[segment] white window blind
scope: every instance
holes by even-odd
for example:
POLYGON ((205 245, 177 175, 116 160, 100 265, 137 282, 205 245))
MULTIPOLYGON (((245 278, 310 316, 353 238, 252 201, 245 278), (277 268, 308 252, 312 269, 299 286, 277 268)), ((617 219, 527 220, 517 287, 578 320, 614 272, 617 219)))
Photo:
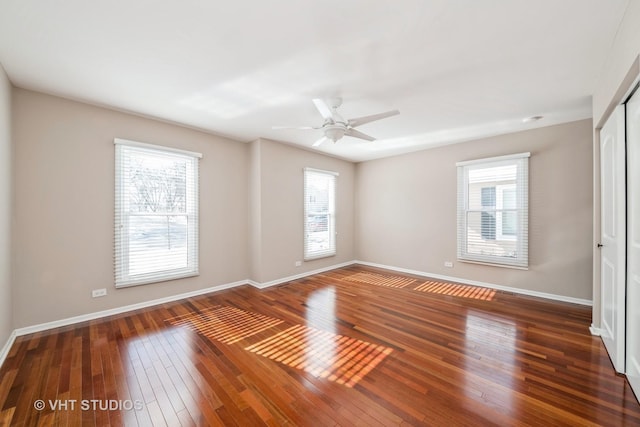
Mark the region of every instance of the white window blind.
POLYGON ((530 152, 512 155, 457 163, 458 175, 458 207, 457 211, 458 235, 458 260, 469 261, 524 268, 528 267, 528 160, 530 152))
POLYGON ((335 204, 336 180, 339 173, 305 168, 304 173, 304 259, 308 260, 335 255, 336 249, 335 204))
POLYGON ((131 286, 198 275, 198 165, 201 154, 131 141, 115 139, 115 242, 114 255, 116 287, 131 286))

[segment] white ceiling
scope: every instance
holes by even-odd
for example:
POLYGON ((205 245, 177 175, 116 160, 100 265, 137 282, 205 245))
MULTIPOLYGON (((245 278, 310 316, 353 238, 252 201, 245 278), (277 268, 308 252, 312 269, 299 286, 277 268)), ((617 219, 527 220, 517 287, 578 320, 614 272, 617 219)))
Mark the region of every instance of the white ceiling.
POLYGON ((335 144, 326 142, 316 150, 356 162, 455 142, 591 117, 591 96, 629 0, 237 0, 184 0, 178 1, 132 0, 86 1, 0 0, 0 61, 14 85, 187 125, 245 142, 263 137, 308 147, 321 136, 320 131, 272 130, 273 125, 320 126, 323 121, 310 99, 340 95, 344 100, 340 112, 346 119, 399 108, 401 115, 364 125, 358 129, 379 139, 373 143, 346 137, 335 144), (525 125, 522 118, 543 114, 543 120, 525 125))

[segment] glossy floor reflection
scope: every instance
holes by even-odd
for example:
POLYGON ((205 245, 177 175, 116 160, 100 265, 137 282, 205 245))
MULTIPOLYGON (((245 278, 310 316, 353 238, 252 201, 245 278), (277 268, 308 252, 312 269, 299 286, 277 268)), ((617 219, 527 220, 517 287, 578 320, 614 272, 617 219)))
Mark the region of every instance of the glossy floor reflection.
POLYGON ((624 377, 615 374, 600 338, 589 335, 592 308, 497 291, 490 296, 474 292, 483 290, 364 266, 354 265, 299 279, 263 290, 247 285, 17 338, 0 370, 0 425, 156 426, 167 425, 248 426, 375 426, 640 426, 640 406, 624 377), (39 398, 46 402, 88 399, 142 401, 142 409, 134 411, 35 410, 34 403, 39 398), (379 285, 402 277, 398 287, 379 285))

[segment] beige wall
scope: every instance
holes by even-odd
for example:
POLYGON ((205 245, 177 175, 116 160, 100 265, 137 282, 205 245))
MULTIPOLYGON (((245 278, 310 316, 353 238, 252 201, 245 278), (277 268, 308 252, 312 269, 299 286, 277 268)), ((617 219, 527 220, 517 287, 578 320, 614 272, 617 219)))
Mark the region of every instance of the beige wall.
POLYGON ((252 174, 259 173, 259 179, 254 175, 252 179, 253 186, 259 186, 259 190, 253 189, 254 206, 258 205, 259 217, 254 209, 253 220, 259 222, 252 227, 252 233, 260 233, 252 239, 259 244, 258 248, 252 248, 259 253, 253 258, 252 280, 263 283, 354 260, 354 193, 355 167, 352 163, 265 139, 261 139, 252 143, 251 150, 254 160, 259 161, 259 165, 252 164, 252 174), (338 172, 336 195, 336 207, 337 251, 335 256, 309 261, 303 261, 303 167, 309 167, 338 172), (295 266, 295 261, 302 261, 300 268, 295 266))
MULTIPOLYGON (((615 106, 625 101, 624 97, 628 92, 640 74, 640 30, 640 1, 630 1, 620 26, 608 57, 593 94, 593 154, 594 161, 593 165, 594 217, 594 234, 593 248, 600 239, 600 178, 599 131, 615 106)), ((593 324, 596 328, 600 327, 601 298, 600 277, 600 254, 599 250, 593 250, 593 324)))
POLYGON ((247 193, 248 145, 182 127, 16 88, 13 93, 14 183, 15 196, 13 261, 14 327, 18 328, 123 306, 246 279, 248 270, 247 193), (114 168, 114 141, 115 137, 202 152, 204 156, 200 164, 200 276, 196 277, 115 290, 113 276, 114 168), (108 296, 92 299, 91 289, 107 288, 108 296))
POLYGON ((12 159, 11 112, 11 85, 2 66, 0 64, 0 350, 4 345, 13 330, 13 323, 12 319, 13 311, 11 285, 11 229, 12 207, 12 159))
POLYGON ((583 299, 592 298, 592 152, 592 120, 575 122, 437 148, 394 157, 357 164, 356 256, 359 260, 505 286, 583 299), (530 178, 529 271, 457 262, 456 257, 456 162, 517 153, 530 151, 530 178), (444 261, 454 261, 454 268, 444 268, 444 261))
POLYGON ((583 184, 591 177, 590 120, 454 145, 356 165, 317 153, 262 139, 247 145, 186 128, 16 88, 12 98, 14 160, 13 323, 8 330, 119 307, 250 278, 260 284, 358 259, 455 277, 580 298, 591 299, 591 186, 583 184), (204 153, 201 163, 200 249, 201 273, 199 277, 117 290, 113 286, 113 141, 115 137, 171 146, 204 153), (455 260, 455 201, 456 179, 455 162, 531 150, 531 270, 524 271, 459 263, 455 260), (337 255, 296 265, 303 257, 303 167, 339 171, 337 191, 337 255), (91 290, 106 287, 108 297, 91 299, 91 290), (443 261, 454 261, 454 269, 444 269, 443 261))
POLYGON ((250 257, 250 269, 248 277, 257 282, 261 282, 262 248, 262 227, 261 206, 262 202, 261 197, 261 141, 257 140, 249 144, 249 151, 248 204, 249 210, 248 215, 249 221, 248 228, 249 238, 248 242, 250 257))

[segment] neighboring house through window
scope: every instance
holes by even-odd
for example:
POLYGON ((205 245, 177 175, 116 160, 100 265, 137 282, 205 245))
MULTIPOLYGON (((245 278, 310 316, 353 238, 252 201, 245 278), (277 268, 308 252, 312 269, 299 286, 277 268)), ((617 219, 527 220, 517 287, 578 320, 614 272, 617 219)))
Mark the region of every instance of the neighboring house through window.
POLYGON ((335 255, 336 251, 335 201, 336 183, 338 173, 334 172, 305 168, 304 173, 304 259, 308 260, 335 255))
POLYGON ((526 268, 528 264, 528 163, 529 153, 513 155, 458 163, 458 259, 465 261, 478 262, 526 268))
POLYGON ((117 139, 114 141, 116 150, 115 215, 115 287, 131 286, 198 275, 198 164, 202 154, 158 146, 117 139))

